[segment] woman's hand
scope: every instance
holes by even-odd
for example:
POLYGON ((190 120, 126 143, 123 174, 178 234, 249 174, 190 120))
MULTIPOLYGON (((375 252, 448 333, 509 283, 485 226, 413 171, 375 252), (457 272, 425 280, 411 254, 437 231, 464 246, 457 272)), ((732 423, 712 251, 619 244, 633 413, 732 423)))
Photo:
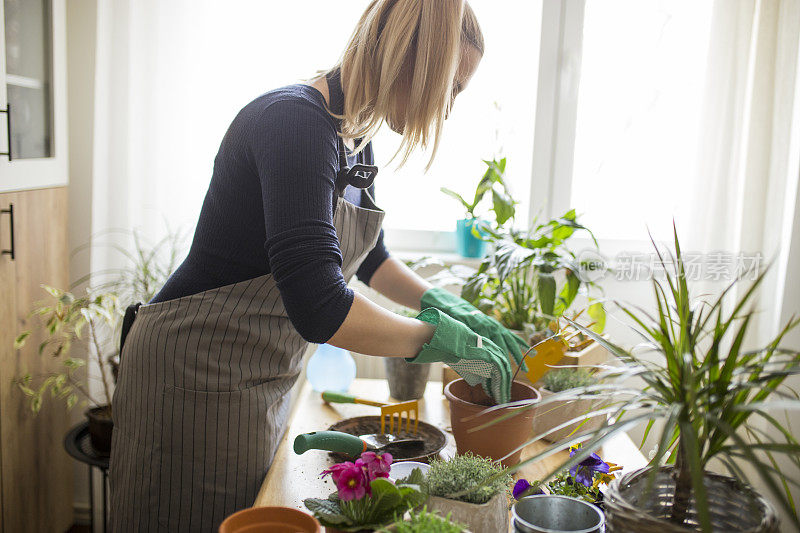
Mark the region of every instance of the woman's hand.
POLYGON ((493 318, 486 315, 463 299, 440 288, 431 288, 421 296, 421 307, 425 308, 432 307, 440 310, 457 320, 465 324, 475 332, 490 339, 499 347, 513 356, 518 365, 522 365, 524 371, 528 369, 524 366, 524 353, 528 348, 528 344, 493 318))
POLYGON ((420 352, 411 362, 418 363, 445 362, 467 381, 471 385, 481 384, 486 392, 498 403, 505 403, 509 401, 512 372, 505 352, 490 340, 477 334, 464 324, 435 308, 428 308, 418 315, 418 319, 436 326, 436 330, 429 343, 425 344, 420 352))

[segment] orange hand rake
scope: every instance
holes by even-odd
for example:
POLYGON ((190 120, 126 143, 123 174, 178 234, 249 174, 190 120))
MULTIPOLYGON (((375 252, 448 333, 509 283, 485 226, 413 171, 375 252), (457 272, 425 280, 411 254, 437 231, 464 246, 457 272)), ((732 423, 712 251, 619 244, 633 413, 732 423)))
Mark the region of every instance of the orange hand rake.
POLYGON ((395 416, 397 419, 397 432, 402 431, 402 425, 404 418, 406 422, 406 432, 411 433, 411 428, 412 414, 413 412, 413 433, 415 436, 418 432, 418 417, 419 409, 418 400, 415 400, 391 404, 362 399, 343 393, 332 391, 326 391, 322 393, 322 400, 331 403, 353 403, 373 406, 381 408, 381 433, 386 434, 386 419, 389 418, 389 433, 394 433, 395 416))

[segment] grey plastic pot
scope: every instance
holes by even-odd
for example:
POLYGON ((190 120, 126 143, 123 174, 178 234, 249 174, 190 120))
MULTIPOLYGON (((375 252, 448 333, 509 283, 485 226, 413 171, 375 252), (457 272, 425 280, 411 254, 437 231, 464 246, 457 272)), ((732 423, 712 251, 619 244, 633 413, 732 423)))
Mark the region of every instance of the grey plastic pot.
POLYGON ((391 397, 397 400, 404 401, 422 398, 424 394, 430 370, 431 364, 420 364, 410 363, 401 357, 385 357, 384 361, 391 397))

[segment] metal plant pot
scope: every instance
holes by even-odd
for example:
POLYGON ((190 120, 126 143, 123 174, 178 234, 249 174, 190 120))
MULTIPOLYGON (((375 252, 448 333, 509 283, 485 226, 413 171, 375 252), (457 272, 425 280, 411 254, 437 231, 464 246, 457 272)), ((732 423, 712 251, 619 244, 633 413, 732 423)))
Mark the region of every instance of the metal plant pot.
MULTIPOLYGON (((680 524, 670 521, 675 484, 672 466, 662 466, 657 473, 651 490, 647 491, 650 468, 644 468, 625 475, 611 483, 605 495, 604 501, 608 533, 683 533, 700 530, 694 500, 690 504, 685 522, 680 524)), ((730 477, 705 472, 705 484, 713 531, 758 533, 778 531, 778 519, 772 506, 751 488, 730 477)))
POLYGON ((605 520, 602 512, 594 505, 578 499, 559 495, 536 495, 523 498, 513 506, 514 525, 516 533, 602 533, 605 520))

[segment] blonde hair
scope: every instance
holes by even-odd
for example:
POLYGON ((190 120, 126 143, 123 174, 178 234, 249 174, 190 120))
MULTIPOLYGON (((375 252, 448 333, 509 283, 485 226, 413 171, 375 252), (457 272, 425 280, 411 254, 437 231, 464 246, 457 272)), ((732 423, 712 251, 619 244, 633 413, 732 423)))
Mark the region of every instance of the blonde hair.
POLYGON ((461 55, 462 43, 467 43, 483 54, 483 36, 473 10, 464 0, 373 0, 362 15, 338 64, 334 69, 340 69, 344 98, 344 108, 342 116, 342 135, 348 138, 364 138, 356 150, 361 150, 385 121, 403 125, 402 142, 395 156, 402 152, 401 166, 415 148, 432 146, 429 168, 436 154, 444 121, 452 103, 454 79, 461 55), (407 92, 408 98, 403 117, 394 117, 396 99, 401 92, 407 92))

